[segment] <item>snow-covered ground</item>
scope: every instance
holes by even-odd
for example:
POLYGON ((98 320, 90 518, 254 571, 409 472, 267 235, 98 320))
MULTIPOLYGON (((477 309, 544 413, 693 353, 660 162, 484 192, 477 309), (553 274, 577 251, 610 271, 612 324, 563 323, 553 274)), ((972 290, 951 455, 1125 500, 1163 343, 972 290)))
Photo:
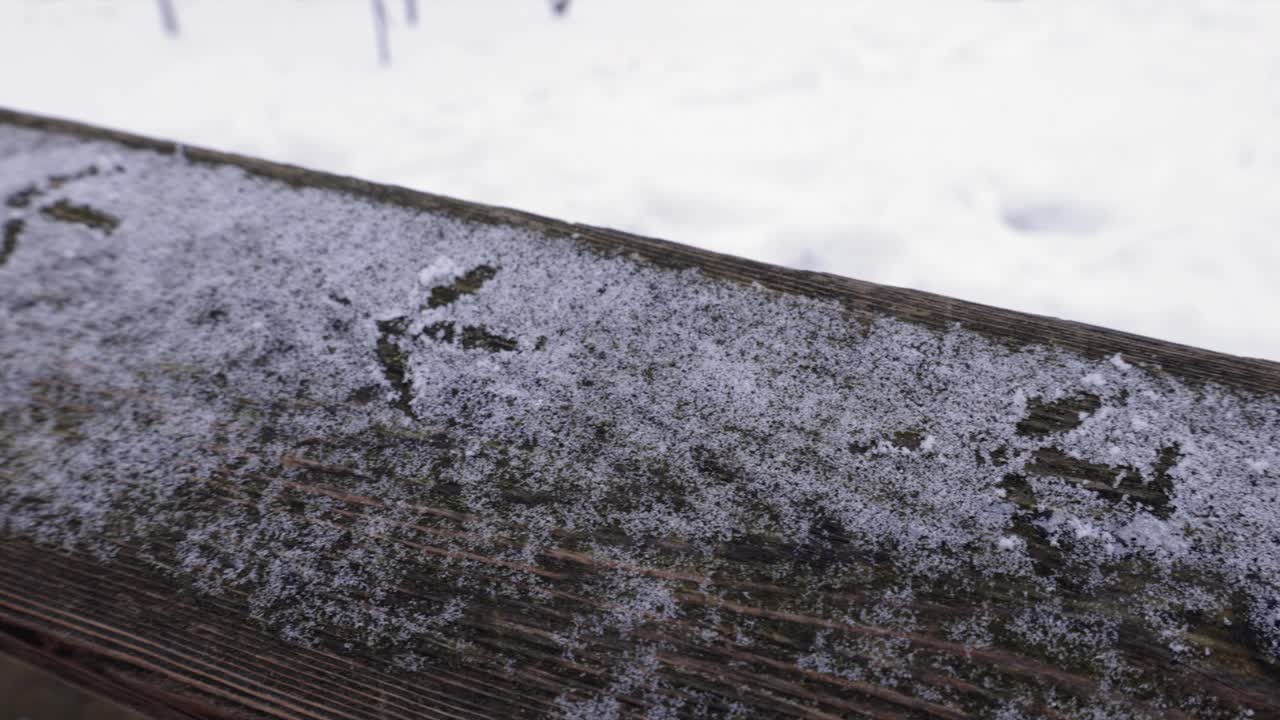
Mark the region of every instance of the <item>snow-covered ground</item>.
POLYGON ((880 0, 575 0, 568 18, 553 20, 545 0, 421 0, 421 26, 407 28, 398 0, 391 0, 393 65, 377 67, 370 2, 360 0, 176 0, 182 35, 166 37, 153 0, 6 0, 0 3, 0 104, 665 238, 741 255, 1124 329, 1234 353, 1280 359, 1280 2, 1273 0, 880 0))

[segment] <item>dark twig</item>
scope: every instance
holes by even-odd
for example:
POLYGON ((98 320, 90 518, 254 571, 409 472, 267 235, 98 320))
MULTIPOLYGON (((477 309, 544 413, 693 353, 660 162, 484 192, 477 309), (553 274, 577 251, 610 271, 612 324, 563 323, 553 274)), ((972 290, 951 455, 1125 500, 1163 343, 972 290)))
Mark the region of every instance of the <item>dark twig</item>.
POLYGON ((179 35, 179 28, 176 11, 171 0, 158 0, 158 4, 163 26, 167 34, 175 37, 179 35))
POLYGON ((389 42, 387 13, 383 0, 372 0, 372 6, 378 55, 380 64, 384 66, 389 66, 391 59, 389 42))

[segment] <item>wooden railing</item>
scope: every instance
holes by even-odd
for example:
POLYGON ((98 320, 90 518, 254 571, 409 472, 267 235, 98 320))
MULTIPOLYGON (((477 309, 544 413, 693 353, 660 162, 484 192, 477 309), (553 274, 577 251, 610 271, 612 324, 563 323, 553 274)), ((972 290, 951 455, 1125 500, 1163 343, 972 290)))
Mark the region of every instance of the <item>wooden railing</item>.
POLYGON ((0 189, 7 213, 0 275, 0 649, 160 718, 770 717, 1278 717, 1276 595, 1280 534, 1280 365, 831 275, 790 270, 662 241, 16 112, 0 111, 0 189))

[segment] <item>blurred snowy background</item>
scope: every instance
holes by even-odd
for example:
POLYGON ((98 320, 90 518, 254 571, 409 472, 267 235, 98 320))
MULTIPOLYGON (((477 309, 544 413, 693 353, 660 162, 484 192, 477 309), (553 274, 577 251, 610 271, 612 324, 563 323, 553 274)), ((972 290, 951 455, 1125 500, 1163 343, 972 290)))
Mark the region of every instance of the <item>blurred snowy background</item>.
POLYGON ((0 104, 664 238, 739 255, 1123 329, 1233 353, 1280 360, 1280 0, 574 0, 565 17, 553 17, 549 0, 419 0, 419 24, 409 27, 402 0, 386 0, 392 63, 379 66, 370 0, 172 0, 181 32, 165 34, 156 0, 3 0, 0 4, 0 104))

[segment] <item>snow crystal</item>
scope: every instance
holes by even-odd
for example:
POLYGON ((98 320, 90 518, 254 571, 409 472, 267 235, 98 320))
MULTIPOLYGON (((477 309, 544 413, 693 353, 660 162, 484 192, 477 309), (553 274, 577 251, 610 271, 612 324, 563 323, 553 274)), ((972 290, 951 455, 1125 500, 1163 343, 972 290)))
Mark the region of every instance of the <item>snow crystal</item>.
POLYGON ((1122 371, 1131 369, 1133 366, 1124 360, 1121 353, 1115 353, 1110 359, 1111 364, 1116 368, 1122 371))
POLYGON ((1025 541, 1015 536, 1006 535, 999 538, 997 545, 1001 550, 1005 550, 1007 551, 1020 549, 1025 546, 1025 541))
POLYGON ((452 280, 463 272, 451 259, 445 256, 440 256, 429 265, 419 270, 417 278, 420 284, 425 287, 429 287, 446 283, 452 280))

